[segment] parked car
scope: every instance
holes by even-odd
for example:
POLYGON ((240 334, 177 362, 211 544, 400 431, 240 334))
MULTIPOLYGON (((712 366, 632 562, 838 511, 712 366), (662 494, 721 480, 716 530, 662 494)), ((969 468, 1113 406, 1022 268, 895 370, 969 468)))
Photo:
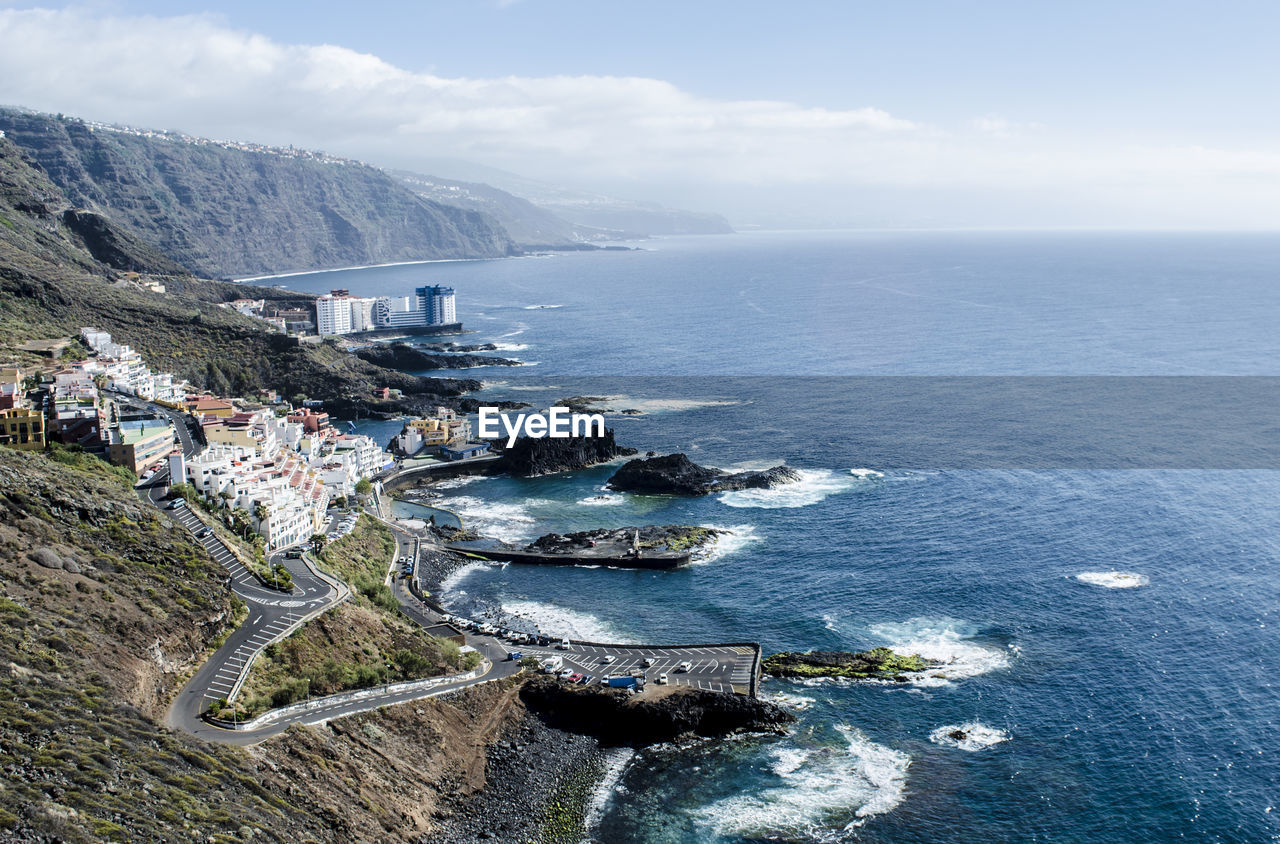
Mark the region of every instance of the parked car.
POLYGON ((572 669, 565 669, 558 674, 560 679, 565 680, 571 679, 572 676, 575 672, 572 671, 572 669))
POLYGON ((186 505, 185 499, 180 497, 174 499, 167 505, 169 509, 176 510, 186 505))
POLYGON ((643 659, 643 666, 647 668, 653 666, 655 662, 655 659, 651 657, 643 659))
POLYGON ((578 683, 583 679, 583 674, 579 672, 576 672, 571 674, 568 678, 569 681, 573 683, 578 683))
POLYGON ((611 654, 606 654, 603 658, 603 662, 606 664, 610 664, 616 661, 616 656, 611 654))
POLYGON ((657 683, 663 685, 668 684, 668 676, 666 672, 659 674, 656 680, 657 683))
POLYGON ((584 674, 578 682, 581 684, 588 684, 594 680, 594 675, 584 674))
POLYGON ((568 650, 570 647, 570 643, 567 638, 561 640, 556 647, 562 650, 568 650))
POLYGON ((691 663, 687 661, 680 663, 676 670, 679 673, 685 673, 690 671, 692 667, 691 663))
POLYGON ((211 535, 211 531, 207 526, 198 530, 195 535, 198 538, 205 538, 211 535))

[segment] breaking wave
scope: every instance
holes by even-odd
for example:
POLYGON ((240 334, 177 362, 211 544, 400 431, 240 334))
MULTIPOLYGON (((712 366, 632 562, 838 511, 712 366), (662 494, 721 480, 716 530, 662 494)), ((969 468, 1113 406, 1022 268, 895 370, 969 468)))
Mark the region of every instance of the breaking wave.
POLYGON ((492 502, 472 496, 463 495, 449 498, 440 504, 457 513, 465 526, 476 531, 482 536, 508 542, 517 543, 535 538, 535 519, 529 515, 525 504, 492 502))
POLYGON ((979 632, 977 627, 967 622, 951 619, 916 618, 905 622, 874 625, 869 629, 872 635, 882 640, 895 652, 905 655, 918 654, 925 659, 942 663, 941 667, 907 675, 913 684, 920 686, 945 686, 956 680, 961 680, 1008 668, 1010 664, 1009 653, 1005 650, 976 643, 972 640, 979 632))
POLYGON ((803 507, 818 503, 831 495, 847 491, 858 481, 848 474, 839 474, 832 470, 811 470, 799 469, 800 480, 769 489, 753 489, 723 493, 718 500, 722 503, 732 507, 774 509, 803 507))
POLYGON ((1149 585, 1149 577, 1140 574, 1129 572, 1110 571, 1108 572, 1086 572, 1075 575, 1076 579, 1081 582, 1110 589, 1123 588, 1134 588, 1149 585))
POLYGON ((607 623, 588 613, 530 600, 513 599, 502 601, 502 609, 505 614, 521 618, 533 624, 544 634, 586 641, 608 643, 626 643, 628 639, 607 623))
POLYGON ((723 799, 703 809, 702 816, 718 835, 791 840, 798 838, 823 842, 841 841, 867 817, 888 812, 900 804, 904 796, 909 758, 906 754, 872 742, 854 727, 837 726, 846 747, 815 747, 781 743, 771 748, 771 768, 780 785, 723 799))
POLYGON ((694 557, 694 563, 704 563, 714 561, 737 552, 749 546, 762 542, 763 538, 757 532, 755 526, 747 524, 737 525, 728 527, 708 524, 701 527, 723 531, 712 545, 704 549, 694 557))
POLYGON ((1008 740, 1010 736, 1005 731, 986 726, 975 720, 959 725, 948 725, 937 728, 930 735, 931 741, 942 746, 951 747, 971 752, 975 752, 1008 740))

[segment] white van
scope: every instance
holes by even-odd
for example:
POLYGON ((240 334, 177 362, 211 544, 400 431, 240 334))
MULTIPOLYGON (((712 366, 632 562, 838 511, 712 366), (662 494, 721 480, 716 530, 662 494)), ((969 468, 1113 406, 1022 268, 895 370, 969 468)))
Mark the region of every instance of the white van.
POLYGON ((692 667, 691 661, 685 661, 680 663, 676 670, 680 673, 685 673, 690 671, 692 667))

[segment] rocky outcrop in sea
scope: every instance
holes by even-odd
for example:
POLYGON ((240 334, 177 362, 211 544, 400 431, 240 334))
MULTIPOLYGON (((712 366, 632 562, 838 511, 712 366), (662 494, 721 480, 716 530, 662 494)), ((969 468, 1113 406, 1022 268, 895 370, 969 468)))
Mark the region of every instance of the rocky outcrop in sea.
POLYGON ((374 364, 398 370, 416 372, 446 369, 454 370, 487 366, 521 366, 521 361, 500 357, 465 353, 435 354, 425 352, 406 343, 380 344, 356 350, 355 354, 361 359, 374 364))
POLYGON ((801 679, 819 677, 841 677, 861 679, 882 678, 907 680, 903 675, 937 667, 941 664, 927 660, 918 655, 901 655, 888 648, 880 647, 864 652, 825 651, 795 652, 782 652, 765 657, 762 666, 763 672, 776 677, 801 679))
POLYGON ((608 484, 612 489, 642 494, 697 496, 713 493, 747 489, 768 489, 799 480, 800 476, 796 470, 782 465, 763 470, 732 473, 694 463, 683 453, 633 460, 626 463, 610 479, 608 484))
POLYGON ((637 696, 624 689, 575 685, 540 675, 531 679, 521 688, 520 696, 526 707, 539 715, 551 726, 571 732, 594 736, 606 745, 643 746, 689 736, 715 737, 744 732, 779 733, 796 718, 774 703, 743 695, 682 687, 653 687, 637 696))
POLYGON ((618 457, 637 454, 636 449, 620 446, 616 442, 613 429, 605 429, 604 436, 597 437, 539 438, 520 437, 511 448, 503 448, 502 441, 495 441, 493 448, 503 454, 502 469, 510 474, 524 476, 542 475, 585 468, 612 460, 618 457))
POLYGON ((641 527, 606 528, 563 534, 546 534, 524 548, 529 551, 550 554, 605 555, 612 554, 621 556, 634 547, 647 551, 662 551, 689 554, 713 544, 724 531, 700 526, 680 525, 650 525, 641 527))

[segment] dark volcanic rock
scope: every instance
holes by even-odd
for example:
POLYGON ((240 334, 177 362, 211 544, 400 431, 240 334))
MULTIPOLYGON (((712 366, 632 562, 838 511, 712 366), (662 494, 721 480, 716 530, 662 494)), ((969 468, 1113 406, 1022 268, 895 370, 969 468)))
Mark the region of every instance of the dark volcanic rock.
POLYGON ((584 468, 611 460, 617 457, 637 454, 635 449, 617 445, 613 429, 606 429, 603 437, 534 438, 520 437, 511 448, 502 449, 500 442, 494 450, 501 450, 504 458, 503 469, 511 474, 525 476, 541 475, 584 468))
POLYGON ((466 354, 432 354, 424 352, 406 343, 392 343, 390 344, 378 344, 358 350, 354 353, 363 360, 385 367, 413 372, 444 369, 463 369, 484 366, 522 366, 520 361, 500 357, 466 354))
POLYGON ((777 466, 766 470, 732 473, 695 464, 683 453, 628 461, 608 482, 613 489, 644 494, 661 494, 694 496, 733 490, 771 488, 799 480, 799 472, 786 466, 777 466))
POLYGON ((711 737, 743 732, 777 733, 796 718, 775 704, 742 695, 687 688, 652 689, 642 695, 633 695, 623 689, 572 685, 547 677, 532 678, 521 690, 521 698, 528 708, 538 714, 552 727, 595 736, 604 744, 642 746, 692 735, 711 737))
POLYGON ((545 535, 528 545, 525 550, 551 554, 622 554, 631 547, 638 534, 640 547, 646 550, 680 552, 694 552, 714 542, 723 531, 699 526, 677 525, 650 525, 642 527, 607 528, 563 534, 553 533, 545 535))

